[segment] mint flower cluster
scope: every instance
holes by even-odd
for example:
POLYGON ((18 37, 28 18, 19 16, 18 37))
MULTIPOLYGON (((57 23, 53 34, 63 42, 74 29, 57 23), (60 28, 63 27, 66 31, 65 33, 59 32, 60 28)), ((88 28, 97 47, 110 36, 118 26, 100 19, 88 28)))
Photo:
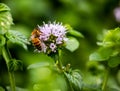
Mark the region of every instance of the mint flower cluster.
POLYGON ((43 26, 38 26, 38 27, 40 31, 41 32, 42 32, 39 37, 39 38, 41 42, 41 50, 37 50, 40 52, 43 52, 49 54, 52 52, 55 52, 53 53, 57 52, 58 48, 62 47, 65 43, 67 40, 66 33, 67 33, 66 29, 67 30, 65 26, 62 25, 62 23, 57 22, 59 23, 53 22, 54 23, 48 22, 50 23, 46 24, 44 22, 43 26))

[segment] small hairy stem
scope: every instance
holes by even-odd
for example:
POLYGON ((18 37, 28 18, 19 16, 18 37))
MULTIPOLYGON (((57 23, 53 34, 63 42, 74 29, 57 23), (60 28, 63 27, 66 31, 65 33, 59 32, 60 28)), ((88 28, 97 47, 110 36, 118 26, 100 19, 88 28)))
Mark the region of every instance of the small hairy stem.
POLYGON ((69 87, 70 87, 70 91, 74 91, 74 90, 71 83, 67 77, 65 72, 63 68, 63 65, 61 61, 61 52, 63 51, 59 50, 58 53, 58 66, 59 70, 61 70, 64 74, 66 81, 67 82, 69 87))
POLYGON ((9 65, 8 64, 10 61, 10 55, 6 45, 3 47, 2 48, 2 53, 3 57, 5 60, 8 70, 9 78, 11 87, 11 91, 15 91, 15 85, 14 72, 10 72, 9 69, 9 65))
POLYGON ((105 74, 105 78, 104 78, 102 87, 102 91, 106 91, 107 84, 109 75, 110 68, 108 67, 106 70, 105 74))

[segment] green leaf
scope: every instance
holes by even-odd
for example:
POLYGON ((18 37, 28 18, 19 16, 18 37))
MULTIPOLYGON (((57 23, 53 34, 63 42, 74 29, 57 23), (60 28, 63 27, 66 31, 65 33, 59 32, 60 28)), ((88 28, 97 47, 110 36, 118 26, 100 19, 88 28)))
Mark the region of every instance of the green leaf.
POLYGON ((6 36, 9 40, 10 41, 13 43, 19 44, 20 45, 25 49, 27 49, 27 44, 30 44, 27 38, 21 33, 17 31, 9 30, 6 34, 6 36))
POLYGON ((27 69, 32 69, 42 67, 46 67, 50 66, 50 63, 46 62, 41 62, 33 64, 32 64, 27 67, 27 69))
POLYGON ((90 61, 106 61, 110 58, 109 57, 114 55, 114 50, 112 48, 108 48, 102 47, 100 49, 90 55, 89 58, 90 61))
POLYGON ((7 32, 10 28, 11 24, 13 24, 13 20, 11 15, 9 7, 2 3, 0 3, 0 34, 3 34, 7 32))
POLYGON ((68 30, 68 34, 72 35, 76 37, 79 37, 84 38, 84 36, 79 32, 75 30, 68 24, 65 25, 65 26, 68 30))
POLYGON ((105 35, 104 41, 108 41, 118 43, 116 42, 120 42, 120 28, 116 28, 113 30, 107 31, 107 33, 105 35))
POLYGON ((10 59, 12 60, 8 63, 9 71, 12 72, 17 70, 20 69, 21 69, 21 71, 23 66, 22 61, 14 59, 10 59))
POLYGON ((111 57, 108 61, 108 65, 111 67, 115 67, 119 65, 120 63, 120 57, 118 56, 114 56, 116 57, 111 57))
POLYGON ((97 45, 105 47, 111 47, 115 46, 115 43, 113 42, 108 41, 110 42, 105 41, 107 42, 103 41, 105 42, 97 42, 97 45))
POLYGON ((115 47, 120 46, 120 28, 116 28, 112 30, 110 30, 104 33, 104 37, 102 41, 103 42, 98 42, 97 44, 104 47, 113 47, 114 46, 115 47))
POLYGON ((68 73, 65 72, 65 75, 69 81, 72 86, 72 88, 76 91, 80 91, 80 90, 82 87, 82 78, 80 74, 79 70, 72 70, 68 73))
POLYGON ((93 52, 95 53, 90 54, 89 59, 91 61, 99 61, 104 60, 98 52, 93 52))
POLYGON ((10 8, 6 5, 2 3, 0 3, 0 12, 6 11, 10 11, 10 8))
POLYGON ((67 42, 66 43, 66 49, 67 49, 72 52, 76 50, 77 48, 78 50, 79 44, 79 43, 77 39, 73 37, 69 37, 67 42))
POLYGON ((71 30, 67 33, 69 33, 74 36, 84 38, 84 36, 79 32, 75 30, 71 30))
POLYGON ((5 46, 6 38, 5 40, 4 36, 0 35, 0 46, 1 48, 4 44, 5 46))

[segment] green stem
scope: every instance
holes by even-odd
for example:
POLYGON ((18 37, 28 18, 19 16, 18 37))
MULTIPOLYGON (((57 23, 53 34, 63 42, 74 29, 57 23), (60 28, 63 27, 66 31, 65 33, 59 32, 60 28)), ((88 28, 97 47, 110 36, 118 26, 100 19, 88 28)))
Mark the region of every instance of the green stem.
POLYGON ((59 50, 58 53, 58 65, 60 70, 64 70, 62 68, 63 66, 61 60, 61 50, 59 50))
POLYGON ((6 45, 3 47, 2 48, 2 53, 3 57, 5 60, 8 70, 9 78, 11 87, 11 91, 15 91, 15 85, 14 72, 10 72, 9 69, 9 65, 8 65, 10 61, 10 55, 6 45))
POLYGON ((63 67, 63 65, 61 61, 61 52, 63 51, 59 50, 58 53, 58 68, 63 72, 67 82, 70 88, 70 91, 74 91, 74 90, 71 83, 66 75, 66 74, 62 67, 63 67))
POLYGON ((105 78, 104 78, 102 87, 102 91, 106 91, 107 85, 109 74, 110 69, 109 66, 106 70, 105 74, 105 78))
POLYGON ((9 73, 9 77, 11 86, 11 90, 14 91, 15 91, 15 81, 14 76, 14 72, 7 72, 9 73))

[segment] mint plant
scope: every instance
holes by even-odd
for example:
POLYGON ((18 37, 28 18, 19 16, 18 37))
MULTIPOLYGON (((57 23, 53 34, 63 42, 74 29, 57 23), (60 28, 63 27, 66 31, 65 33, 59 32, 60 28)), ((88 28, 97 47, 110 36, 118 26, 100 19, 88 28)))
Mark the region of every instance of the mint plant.
POLYGON ((10 30, 11 25, 13 24, 13 20, 10 12, 10 8, 4 4, 2 3, 0 3, 0 53, 1 51, 0 55, 2 55, 4 59, 4 60, 6 63, 8 70, 9 78, 11 89, 11 91, 16 91, 15 88, 16 90, 15 81, 14 72, 20 68, 21 70, 22 66, 22 62, 21 61, 14 58, 12 58, 12 55, 9 50, 8 46, 8 42, 11 43, 18 44, 22 46, 23 48, 27 49, 27 44, 29 44, 29 42, 25 36, 19 32, 17 31, 10 30))
POLYGON ((99 62, 104 61, 108 64, 106 66, 106 70, 105 74, 106 74, 103 81, 102 87, 102 91, 107 91, 108 86, 107 83, 109 76, 110 69, 117 67, 120 63, 119 59, 120 57, 120 28, 114 28, 116 29, 106 31, 103 35, 103 39, 100 41, 96 43, 100 46, 99 47, 98 50, 90 55, 89 59, 92 61, 97 61, 99 62))

